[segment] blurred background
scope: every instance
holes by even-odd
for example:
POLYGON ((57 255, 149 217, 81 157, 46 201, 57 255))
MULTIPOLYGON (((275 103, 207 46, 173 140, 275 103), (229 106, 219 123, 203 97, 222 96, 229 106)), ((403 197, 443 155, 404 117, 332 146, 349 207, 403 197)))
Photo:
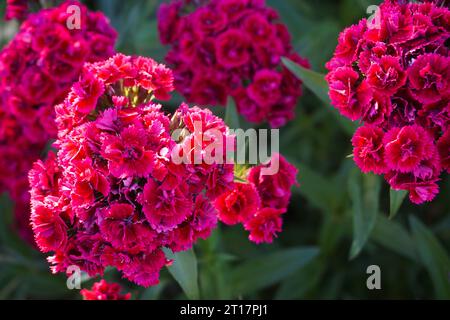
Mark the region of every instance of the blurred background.
MULTIPOLYGON (((389 219, 389 187, 381 178, 368 177, 382 185, 379 194, 365 180, 348 155, 352 153, 350 140, 351 132, 329 105, 325 104, 306 89, 298 105, 296 118, 281 130, 281 153, 299 168, 300 188, 294 188, 289 210, 284 219, 284 230, 272 245, 256 245, 248 241, 246 232, 241 227, 217 229, 210 239, 199 242, 195 248, 199 265, 199 279, 202 298, 307 299, 450 299, 450 268, 448 254, 450 247, 449 180, 447 175, 440 183, 441 191, 432 203, 416 207, 405 200, 395 218, 389 219), (350 255, 354 234, 353 218, 359 198, 379 203, 372 231, 359 254, 350 255), (381 290, 368 290, 366 269, 371 265, 378 265, 381 270, 381 290)), ((381 2, 374 0, 267 0, 267 4, 277 9, 290 30, 296 50, 310 61, 313 70, 324 73, 324 65, 332 56, 340 30, 366 16, 367 6, 381 2)), ((56 298, 81 299, 78 290, 67 290, 65 275, 51 275, 44 256, 18 238, 12 226, 11 204, 6 195, 2 195, 0 207, 0 299, 56 298)), ((83 2, 90 8, 103 11, 119 34, 117 51, 129 54, 148 56, 163 62, 166 49, 159 43, 155 13, 161 1, 151 0, 92 0, 83 2)), ((133 299, 178 299, 186 296, 164 268, 159 286, 146 289, 137 287, 126 281, 114 270, 107 270, 105 279, 121 282, 125 290, 132 292, 133 299)), ((0 21, 0 48, 14 35, 18 24, 0 21)), ((87 288, 96 280, 84 277, 82 287, 87 288)), ((0 16, 4 16, 4 0, 0 5, 0 16)))

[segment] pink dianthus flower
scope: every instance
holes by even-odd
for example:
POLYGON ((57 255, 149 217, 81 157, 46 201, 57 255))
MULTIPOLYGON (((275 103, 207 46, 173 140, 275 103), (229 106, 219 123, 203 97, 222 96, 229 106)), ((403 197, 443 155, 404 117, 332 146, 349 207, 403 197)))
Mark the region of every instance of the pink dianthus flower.
POLYGON ((128 300, 132 297, 130 293, 122 294, 120 293, 121 289, 120 285, 116 283, 108 283, 103 279, 98 282, 94 283, 91 290, 86 289, 82 289, 80 292, 84 300, 128 300))
POLYGON ((432 200, 439 192, 438 182, 443 171, 448 169, 448 134, 450 119, 450 64, 448 42, 450 35, 450 12, 447 1, 435 0, 418 3, 404 0, 384 0, 372 24, 363 19, 358 24, 345 29, 341 34, 333 57, 326 65, 329 72, 326 78, 330 88, 329 94, 332 104, 343 115, 353 121, 359 120, 364 124, 355 132, 352 140, 354 162, 364 172, 372 171, 377 174, 384 174, 387 181, 393 189, 409 190, 410 200, 417 204, 432 200), (373 24, 375 20, 379 25, 373 24))
POLYGON ((161 43, 171 46, 165 60, 174 68, 175 85, 178 91, 182 93, 188 101, 202 105, 226 105, 228 95, 236 101, 238 110, 247 120, 255 123, 268 122, 271 127, 281 127, 294 117, 295 106, 302 93, 300 81, 281 64, 281 57, 287 57, 308 68, 309 63, 294 52, 287 27, 279 21, 278 13, 269 7, 262 1, 234 0, 214 0, 198 2, 183 0, 175 0, 168 4, 162 4, 158 12, 158 26, 161 43))
MULTIPOLYGON (((15 209, 19 231, 26 239, 32 238, 29 222, 29 202, 28 185, 22 181, 27 181, 27 174, 33 164, 41 155, 49 141, 56 138, 56 131, 54 105, 62 102, 72 84, 79 78, 84 62, 93 62, 105 59, 114 53, 114 46, 117 35, 107 19, 102 13, 91 12, 83 5, 76 1, 66 1, 58 7, 47 9, 28 15, 14 38, 0 51, 0 128, 0 173, 5 173, 0 175, 0 192, 7 191, 16 205, 15 209), (66 25, 67 7, 74 4, 80 7, 83 19, 80 30, 69 30, 66 25)), ((19 8, 26 8, 26 1, 8 1, 7 15, 13 11, 18 14, 19 8)), ((15 18, 24 19, 25 15, 15 16, 15 18)))
POLYGON ((58 131, 58 139, 55 145, 59 150, 56 157, 51 153, 45 162, 37 161, 29 175, 31 187, 32 226, 40 251, 55 253, 48 259, 54 272, 65 272, 68 266, 76 265, 92 276, 101 274, 108 265, 117 268, 124 277, 142 286, 158 284, 160 271, 168 262, 162 249, 167 248, 177 251, 190 249, 197 239, 208 237, 217 224, 217 211, 211 204, 222 193, 234 187, 233 163, 227 163, 225 148, 216 150, 214 161, 206 162, 208 148, 216 142, 231 142, 232 136, 223 121, 208 110, 182 104, 171 117, 163 111, 162 106, 153 101, 154 97, 167 98, 173 89, 171 70, 149 58, 127 56, 118 54, 105 61, 85 65, 78 83, 74 84, 65 101, 56 107, 58 131), (197 152, 201 162, 176 161, 196 159, 197 152), (88 101, 82 108, 79 101, 88 101))

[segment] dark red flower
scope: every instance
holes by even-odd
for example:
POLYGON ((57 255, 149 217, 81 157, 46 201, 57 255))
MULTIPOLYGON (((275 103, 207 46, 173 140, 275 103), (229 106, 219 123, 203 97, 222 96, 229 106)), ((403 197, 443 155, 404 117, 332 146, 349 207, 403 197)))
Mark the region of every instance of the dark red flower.
POLYGON ((26 18, 28 14, 28 0, 7 0, 6 5, 5 19, 8 20, 17 19, 22 20, 26 18))
POLYGON ((383 140, 385 148, 385 155, 386 163, 393 169, 402 172, 408 172, 417 168, 421 161, 430 159, 433 155, 435 147, 431 137, 425 129, 417 125, 405 126, 401 128, 394 128, 387 132, 383 140))
POLYGON ((178 14, 182 4, 179 0, 173 4, 168 4, 164 3, 160 6, 157 14, 158 22, 158 29, 160 37, 162 44, 166 44, 170 43, 175 40, 179 36, 180 28, 179 18, 178 14))
MULTIPOLYGON (((0 189, 7 192, 18 205, 15 211, 20 219, 29 221, 29 207, 22 201, 29 196, 27 190, 22 188, 23 195, 16 186, 25 180, 33 162, 40 158, 44 149, 50 145, 49 141, 56 138, 55 111, 54 106, 62 102, 73 84, 80 76, 84 63, 103 60, 114 53, 114 45, 117 35, 103 14, 90 12, 84 5, 77 1, 67 1, 56 7, 42 10, 28 15, 27 1, 17 0, 7 0, 7 18, 15 18, 24 20, 15 36, 0 52, 0 103, 1 107, 0 118, 1 125, 7 132, 0 140, 0 173, 9 172, 0 176, 0 189), (83 29, 70 31, 66 25, 68 7, 75 4, 81 9, 83 29), (9 129, 14 123, 14 130, 9 129), (20 214, 17 210, 24 210, 20 214), (11 157, 14 152, 17 156, 11 157), (102 49, 96 52, 96 48, 102 49)), ((83 86, 81 82, 76 90, 80 93, 77 108, 88 113, 96 100, 95 92, 99 90, 89 82, 89 88, 93 90, 82 97, 83 86), (83 99, 89 94, 89 100, 83 99)), ((28 223, 16 223, 23 229, 19 233, 24 234, 31 232, 28 223)), ((47 192, 55 193, 53 189, 47 192)), ((44 190, 49 186, 43 186, 44 190)), ((43 179, 42 184, 46 183, 43 179)))
MULTIPOLYGON (((53 272, 65 272, 70 265, 75 265, 92 276, 103 273, 105 267, 115 267, 129 280, 143 286, 158 284, 160 270, 167 262, 162 247, 177 251, 190 249, 197 239, 208 237, 217 223, 217 212, 211 204, 221 193, 233 187, 233 164, 227 164, 222 147, 211 156, 208 148, 215 140, 228 142, 234 138, 225 124, 209 110, 182 104, 174 114, 169 116, 152 99, 168 95, 173 86, 171 71, 148 58, 126 56, 119 54, 103 62, 85 65, 78 87, 83 83, 83 90, 71 90, 70 97, 56 107, 58 130, 58 139, 54 145, 59 149, 57 159, 52 153, 46 162, 37 162, 30 174, 32 218, 36 239, 44 251, 54 251, 54 255, 48 259, 53 272), (186 153, 185 159, 191 159, 192 147, 200 147, 201 163, 176 163, 176 152, 181 150, 186 153), (73 105, 82 100, 87 102, 89 112, 80 112, 73 105), (197 137, 208 138, 205 143, 195 143, 197 137), (99 97, 95 88, 98 83, 103 89, 99 97)), ((10 135, 10 129, 5 128, 4 135, 10 135)))
POLYGON ((371 65, 367 72, 367 78, 368 84, 372 86, 386 95, 390 95, 396 93, 398 89, 404 85, 406 81, 406 74, 401 66, 398 58, 390 56, 385 56, 380 59, 378 63, 371 65))
POLYGON ((156 246, 152 244, 157 235, 156 232, 154 232, 145 227, 144 219, 138 217, 137 210, 132 205, 124 203, 113 203, 109 208, 105 208, 100 214, 100 230, 105 240, 110 242, 113 246, 119 250, 128 250, 130 253, 139 252, 143 250, 150 250, 153 246, 156 250, 156 246))
POLYGON ((151 171, 154 164, 154 152, 147 149, 147 134, 145 130, 132 126, 124 129, 119 136, 111 135, 108 134, 103 136, 103 141, 102 154, 108 161, 108 166, 111 174, 118 178, 124 178, 133 176, 146 177, 151 171))
POLYGON ((33 207, 35 214, 31 218, 31 222, 35 235, 35 240, 41 251, 46 252, 58 250, 63 250, 67 242, 67 226, 54 208, 41 205, 33 207))
POLYGON ((384 147, 383 142, 384 132, 379 127, 368 125, 359 127, 353 136, 352 140, 354 161, 363 172, 367 173, 371 171, 377 174, 385 173, 387 169, 384 157, 384 147))
POLYGON ((444 135, 450 122, 449 85, 449 49, 447 44, 450 33, 448 26, 450 14, 449 7, 438 7, 438 1, 420 1, 425 3, 413 3, 409 1, 384 0, 371 23, 379 22, 379 25, 368 25, 366 19, 345 30, 339 38, 337 47, 333 57, 326 65, 329 72, 326 78, 329 84, 332 103, 342 114, 350 119, 363 121, 364 125, 356 131, 352 140, 354 147, 354 160, 363 172, 373 171, 378 174, 383 174, 392 188, 409 191, 410 200, 417 204, 432 200, 439 191, 437 183, 442 170, 448 168, 446 161, 448 152, 444 135), (437 155, 439 147, 441 156, 437 155))
POLYGON ((136 283, 141 286, 146 287, 157 285, 159 282, 159 274, 161 269, 167 264, 167 260, 162 250, 157 250, 149 254, 134 256, 129 264, 123 265, 123 270, 124 277, 136 283))
POLYGON ((265 5, 264 1, 234 0, 192 2, 188 0, 174 0, 169 4, 161 5, 158 15, 158 25, 161 42, 172 47, 165 60, 173 66, 176 88, 190 102, 202 105, 226 105, 228 96, 235 98, 239 113, 249 121, 259 123, 266 121, 273 127, 283 126, 294 117, 295 106, 302 93, 300 81, 282 65, 281 57, 286 57, 309 68, 309 64, 295 53, 292 44, 292 39, 286 26, 280 22, 278 13, 265 5))
POLYGON ((231 225, 239 223, 244 223, 250 219, 258 209, 261 201, 254 185, 250 183, 235 183, 235 188, 232 190, 223 194, 216 199, 215 205, 219 213, 219 220, 226 224, 231 225))
POLYGON ((80 292, 84 300, 129 300, 131 297, 131 293, 121 294, 120 295, 121 287, 118 283, 108 283, 103 279, 98 282, 94 283, 91 289, 92 290, 82 289, 80 292))
MULTIPOLYGON (((202 35, 209 35, 214 34, 221 31, 225 28, 227 22, 227 18, 223 11, 213 10, 207 7, 201 7, 195 11, 193 18, 194 31, 199 33, 202 35)), ((167 44, 166 42, 162 44, 167 44)))
POLYGON ((260 106, 269 106, 275 104, 280 98, 281 94, 280 87, 282 79, 281 75, 275 71, 263 69, 257 72, 254 77, 252 84, 247 88, 248 96, 260 106))
POLYGON ((149 180, 145 186, 142 193, 141 203, 143 206, 143 211, 146 216, 149 223, 155 230, 159 232, 172 230, 179 224, 192 214, 192 202, 186 197, 182 185, 174 189, 173 188, 167 189, 157 184, 156 182, 149 180))
POLYGON ((216 41, 216 45, 217 59, 220 64, 227 68, 233 68, 241 66, 245 64, 249 61, 250 56, 249 51, 249 39, 242 32, 238 30, 230 29, 219 36, 216 41))
POLYGON ((450 127, 449 127, 438 141, 437 145, 441 159, 441 161, 443 169, 447 170, 448 173, 450 173, 450 127))
POLYGON ((256 243, 272 243, 274 238, 277 237, 277 233, 282 232, 282 220, 281 216, 285 211, 284 209, 264 208, 257 212, 253 218, 249 220, 245 223, 245 229, 250 232, 249 239, 256 243))
POLYGON ((357 88, 359 77, 358 73, 351 68, 347 67, 341 67, 328 74, 327 78, 329 85, 329 95, 333 105, 339 110, 341 114, 353 120, 360 118, 362 114, 362 106, 358 103, 357 88))
POLYGON ((426 54, 417 58, 408 70, 408 77, 410 84, 412 94, 420 103, 428 104, 437 102, 445 98, 450 99, 450 70, 450 58, 435 54, 426 54))
POLYGON ((274 154, 269 162, 262 165, 259 165, 251 168, 248 173, 248 181, 254 184, 260 196, 262 207, 269 207, 279 209, 283 209, 287 207, 290 199, 292 186, 297 183, 297 176, 298 170, 282 156, 278 154, 274 154), (262 170, 268 170, 271 166, 277 172, 266 173, 262 170))

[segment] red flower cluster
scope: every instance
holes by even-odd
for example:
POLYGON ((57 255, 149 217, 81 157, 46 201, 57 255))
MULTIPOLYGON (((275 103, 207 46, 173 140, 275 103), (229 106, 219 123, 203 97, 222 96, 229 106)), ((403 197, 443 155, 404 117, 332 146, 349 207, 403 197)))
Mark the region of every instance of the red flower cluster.
POLYGON ((282 65, 280 58, 285 56, 305 66, 309 66, 307 62, 293 51, 290 36, 286 26, 278 21, 278 13, 265 5, 264 0, 221 0, 201 1, 176 0, 169 4, 162 4, 158 13, 158 25, 161 42, 172 46, 166 58, 167 62, 173 67, 176 87, 189 101, 202 105, 226 105, 227 96, 232 96, 237 103, 238 111, 249 121, 257 123, 268 121, 272 127, 280 127, 293 118, 295 106, 302 93, 301 82, 282 65))
POLYGON ((409 190, 410 200, 414 203, 419 204, 433 199, 439 191, 437 183, 443 170, 449 171, 450 144, 449 140, 450 104, 450 63, 448 41, 450 34, 450 11, 446 8, 437 6, 430 2, 419 4, 391 0, 383 3, 380 7, 379 13, 370 24, 365 20, 344 30, 341 34, 334 56, 327 64, 329 71, 327 78, 330 88, 329 94, 333 105, 345 116, 353 120, 360 120, 364 124, 355 133, 352 140, 354 161, 362 171, 383 174, 393 189, 409 190))
MULTIPOLYGON (((28 4, 29 0, 6 0, 5 20, 10 20, 14 19, 23 20, 27 18, 29 9, 28 4)), ((29 1, 37 2, 37 0, 31 0, 29 1)))
POLYGON ((249 170, 246 183, 235 183, 235 188, 218 197, 214 203, 219 213, 219 220, 226 224, 231 225, 242 223, 245 229, 250 232, 249 239, 256 243, 271 243, 278 233, 282 231, 282 214, 286 212, 289 202, 291 194, 291 188, 296 182, 296 178, 298 171, 294 166, 289 163, 280 154, 274 154, 269 163, 253 167, 249 170), (263 167, 269 167, 275 160, 279 165, 279 169, 277 173, 273 175, 263 175, 261 171, 263 167))
POLYGON ((120 295, 121 287, 118 283, 108 283, 103 279, 98 282, 94 283, 91 289, 92 290, 82 289, 80 292, 84 300, 129 300, 131 297, 131 293, 121 294, 120 295))
POLYGON ((31 218, 37 244, 43 252, 54 251, 55 255, 49 258, 53 272, 63 272, 71 265, 76 265, 91 275, 102 274, 105 267, 112 266, 121 271, 124 277, 142 286, 158 284, 160 269, 168 263, 161 248, 166 247, 174 251, 187 250, 199 238, 206 238, 217 223, 217 213, 211 202, 219 195, 233 186, 234 166, 216 153, 214 163, 202 158, 200 162, 179 161, 175 158, 186 159, 205 156, 211 145, 232 139, 223 121, 206 109, 190 108, 183 104, 171 118, 164 114, 161 106, 152 102, 153 98, 166 99, 173 88, 172 71, 150 59, 118 54, 108 60, 94 64, 86 64, 78 82, 74 84, 64 103, 56 107, 58 131, 58 155, 51 154, 46 162, 38 161, 30 172, 32 214, 31 218))
POLYGON ((30 233, 29 225, 29 202, 27 174, 34 161, 39 158, 49 139, 56 137, 53 105, 62 102, 70 87, 77 79, 85 61, 92 62, 103 60, 113 54, 116 34, 103 14, 90 12, 78 2, 70 1, 55 8, 41 11, 28 17, 13 40, 0 52, 0 192, 9 191, 16 204, 16 213, 20 231, 25 234, 30 233), (81 10, 81 29, 69 30, 65 24, 68 17, 67 7, 76 3, 81 10))

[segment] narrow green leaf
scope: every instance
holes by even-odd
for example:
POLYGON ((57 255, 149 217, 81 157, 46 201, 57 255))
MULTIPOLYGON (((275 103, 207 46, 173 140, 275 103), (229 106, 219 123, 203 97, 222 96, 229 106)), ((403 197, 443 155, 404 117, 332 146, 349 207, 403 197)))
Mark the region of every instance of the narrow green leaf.
POLYGON ((353 220, 353 240, 350 252, 350 259, 354 258, 361 252, 371 233, 375 224, 379 209, 380 180, 377 176, 369 174, 362 174, 359 170, 355 170, 352 175, 349 181, 349 191, 352 202, 353 220))
POLYGON ((328 181, 320 174, 316 172, 306 164, 294 160, 296 159, 289 158, 288 160, 298 168, 299 168, 298 180, 301 186, 300 188, 294 188, 294 192, 298 192, 301 194, 316 207, 323 210, 327 215, 331 210, 336 201, 336 197, 335 197, 338 186, 328 181))
POLYGON ((417 253, 416 252, 413 239, 409 233, 401 224, 391 220, 389 220, 385 215, 381 214, 377 216, 377 220, 373 231, 371 235, 371 239, 380 245, 394 252, 414 261, 418 261, 417 253))
POLYGON ((389 219, 393 219, 396 215, 407 194, 407 190, 395 190, 391 188, 390 191, 390 208, 389 219))
POLYGON ((288 278, 284 279, 278 289, 276 294, 275 299, 303 299, 309 291, 316 287, 317 287, 325 272, 325 263, 319 259, 313 259, 312 261, 303 267, 293 274, 288 278))
POLYGON ((282 57, 282 61, 286 68, 292 72, 298 79, 302 80, 303 84, 317 96, 330 110, 333 114, 343 130, 349 135, 353 135, 353 134, 357 127, 357 124, 352 122, 338 113, 336 109, 331 107, 330 99, 328 95, 329 87, 324 75, 309 69, 303 67, 297 64, 288 58, 282 57))
POLYGON ((148 288, 143 291, 140 297, 140 300, 157 300, 160 296, 162 291, 163 291, 167 284, 167 281, 165 280, 161 280, 159 284, 155 286, 152 286, 148 288))
POLYGON ((230 276, 234 296, 241 296, 265 288, 278 282, 288 277, 294 272, 312 260, 320 251, 315 247, 300 247, 296 248, 288 249, 268 254, 262 256, 245 262, 232 270, 230 276))
POLYGON ((228 97, 226 109, 225 119, 224 120, 227 125, 230 129, 236 129, 240 128, 240 123, 239 116, 237 110, 237 108, 235 102, 232 97, 228 97))
POLYGON ((303 81, 304 85, 314 93, 315 93, 318 98, 323 101, 326 105, 330 105, 330 102, 328 94, 328 84, 325 79, 324 75, 308 69, 301 66, 297 64, 288 58, 282 57, 282 61, 285 66, 298 78, 303 81))
POLYGON ((197 260, 193 249, 185 251, 174 253, 168 248, 163 248, 164 251, 168 259, 172 259, 173 261, 172 265, 168 267, 170 273, 178 283, 183 290, 187 297, 192 300, 199 299, 198 277, 197 264, 197 260))
POLYGON ((420 259, 429 273, 435 290, 436 298, 439 299, 450 299, 450 259, 448 254, 430 230, 415 217, 411 215, 410 221, 413 237, 420 259))

